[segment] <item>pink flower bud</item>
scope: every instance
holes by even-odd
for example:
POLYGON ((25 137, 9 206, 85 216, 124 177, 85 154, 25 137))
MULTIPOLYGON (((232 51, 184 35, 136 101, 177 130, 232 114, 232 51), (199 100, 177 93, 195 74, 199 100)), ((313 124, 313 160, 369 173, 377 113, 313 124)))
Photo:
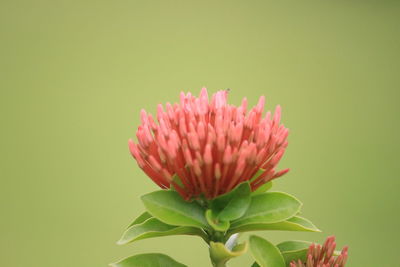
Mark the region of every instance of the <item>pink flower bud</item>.
POLYGON ((323 246, 314 244, 311 244, 308 250, 306 262, 297 261, 293 261, 290 263, 290 267, 302 267, 306 266, 307 267, 344 267, 348 256, 348 246, 344 247, 339 256, 335 256, 334 254, 336 246, 335 237, 331 236, 326 239, 323 246))

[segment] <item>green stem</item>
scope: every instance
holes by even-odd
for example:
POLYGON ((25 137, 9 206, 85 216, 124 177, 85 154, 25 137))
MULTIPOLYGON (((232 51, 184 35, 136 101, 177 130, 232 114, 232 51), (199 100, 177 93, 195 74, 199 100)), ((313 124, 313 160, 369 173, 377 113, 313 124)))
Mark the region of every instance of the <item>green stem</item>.
POLYGON ((210 252, 210 257, 213 267, 225 267, 226 265, 227 259, 223 257, 221 257, 220 252, 218 248, 214 246, 210 246, 209 250, 210 252))
POLYGON ((213 266, 216 267, 226 267, 226 266, 225 262, 214 263, 213 261, 213 266))
POLYGON ((209 246, 210 258, 212 263, 214 267, 225 267, 227 262, 232 258, 240 255, 243 253, 239 252, 233 251, 233 246, 234 248, 237 244, 238 234, 236 234, 230 237, 226 243, 210 241, 209 246))

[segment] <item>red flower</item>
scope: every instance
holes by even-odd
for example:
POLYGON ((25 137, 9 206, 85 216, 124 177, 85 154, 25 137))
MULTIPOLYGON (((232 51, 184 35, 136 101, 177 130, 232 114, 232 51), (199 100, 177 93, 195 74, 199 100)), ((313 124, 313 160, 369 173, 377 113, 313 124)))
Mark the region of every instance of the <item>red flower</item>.
POLYGON ((180 95, 180 102, 173 105, 167 102, 165 112, 162 105, 157 106, 157 124, 152 115, 141 110, 141 123, 136 134, 138 141, 138 145, 129 139, 129 146, 131 153, 145 173, 159 186, 166 189, 172 186, 186 199, 201 196, 211 199, 230 191, 239 183, 250 180, 253 191, 265 183, 286 173, 288 169, 276 172, 275 168, 285 151, 287 144, 288 129, 280 123, 281 109, 278 105, 272 118, 269 111, 262 117, 265 101, 264 96, 260 97, 258 104, 247 112, 247 101, 245 97, 239 107, 227 104, 227 97, 228 91, 220 91, 213 95, 209 103, 207 90, 203 88, 198 98, 189 93, 180 95), (260 168, 264 171, 254 177, 260 168), (174 178, 175 174, 179 179, 174 178))
POLYGON ((335 251, 336 245, 334 236, 329 236, 326 240, 323 246, 319 245, 312 244, 309 248, 307 255, 306 263, 304 263, 299 260, 296 262, 291 262, 290 267, 344 267, 346 263, 348 255, 348 247, 344 247, 340 255, 336 257, 333 255, 335 251))

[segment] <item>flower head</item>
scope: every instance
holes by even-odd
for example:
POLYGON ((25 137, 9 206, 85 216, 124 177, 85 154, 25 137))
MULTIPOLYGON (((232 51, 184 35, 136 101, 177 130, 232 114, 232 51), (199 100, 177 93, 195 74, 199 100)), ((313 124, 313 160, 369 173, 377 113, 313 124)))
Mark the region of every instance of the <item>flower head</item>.
POLYGON ((143 110, 141 112, 141 123, 136 134, 138 141, 138 145, 129 139, 129 146, 131 153, 140 167, 156 184, 165 189, 172 187, 185 199, 201 196, 211 199, 230 191, 237 185, 249 180, 253 191, 265 183, 286 173, 288 169, 276 172, 275 168, 282 157, 287 146, 288 129, 280 123, 281 109, 278 105, 273 116, 268 111, 263 118, 265 98, 260 96, 258 104, 248 111, 246 97, 238 107, 227 103, 228 90, 219 91, 213 95, 209 101, 207 90, 203 88, 198 98, 189 93, 180 93, 180 103, 171 104, 167 103, 164 109, 160 103, 157 109, 157 123, 152 115, 143 110))
POLYGON ((290 263, 290 267, 344 267, 346 263, 348 255, 348 247, 343 248, 340 255, 336 257, 334 255, 336 245, 334 236, 329 236, 326 240, 323 246, 314 244, 311 245, 308 250, 306 262, 304 263, 299 260, 295 263, 294 261, 290 263))

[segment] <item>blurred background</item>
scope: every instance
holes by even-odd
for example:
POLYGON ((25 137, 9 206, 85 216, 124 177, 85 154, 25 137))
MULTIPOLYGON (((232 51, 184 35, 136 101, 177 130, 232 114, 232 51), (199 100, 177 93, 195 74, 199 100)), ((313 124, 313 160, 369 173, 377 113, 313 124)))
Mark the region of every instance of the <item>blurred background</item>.
MULTIPOLYGON (((303 215, 313 221, 324 233, 262 232, 262 236, 276 242, 291 239, 299 239, 321 242, 327 236, 335 233, 339 247, 350 245, 349 266, 398 267, 399 180, 400 1, 358 1, 354 0, 318 1, 38 1, 1 0, 0 5, 0 101, 1 140, 0 199, 0 266, 19 267, 68 267, 73 266, 100 267, 124 257, 143 252, 159 252, 168 254, 191 267, 210 266, 207 248, 197 237, 168 237, 145 240, 121 247, 115 244, 127 225, 144 210, 139 195, 158 189, 140 170, 128 152, 127 139, 134 137, 142 107, 154 114, 157 103, 176 102, 181 90, 198 94, 203 85, 213 92, 231 87, 230 102, 238 105, 245 95, 253 106, 261 94, 266 96, 268 110, 281 103, 283 110, 283 122, 291 130, 288 150, 279 167, 291 167, 291 172, 277 181, 274 189, 292 193, 304 202, 303 215)), ((231 267, 249 266, 252 261, 249 255, 231 261, 231 267)))

